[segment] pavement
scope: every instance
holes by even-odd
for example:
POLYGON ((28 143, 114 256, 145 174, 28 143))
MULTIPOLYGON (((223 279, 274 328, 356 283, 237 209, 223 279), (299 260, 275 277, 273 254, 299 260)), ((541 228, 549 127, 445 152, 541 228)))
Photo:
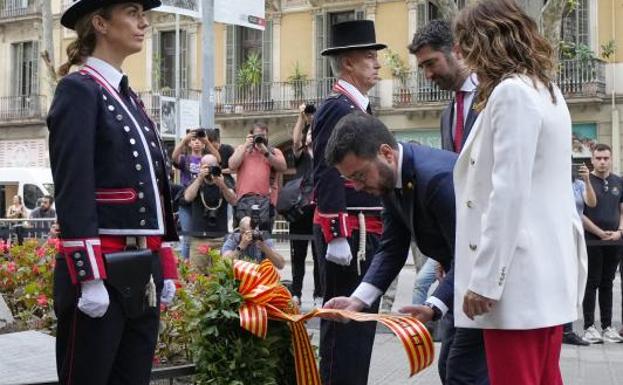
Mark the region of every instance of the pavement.
MULTIPOLYGON (((42 382, 55 380, 54 355, 54 338, 34 331, 0 335, 0 385, 42 382)), ((623 344, 603 344, 584 347, 563 345, 560 364, 565 385, 623 385, 623 344)), ((382 326, 378 327, 369 375, 369 385, 405 385, 409 384, 428 385, 440 385, 436 363, 411 378, 408 372, 409 367, 406 355, 397 339, 382 326)), ((412 290, 415 279, 415 267, 409 264, 400 273, 393 310, 395 313, 400 306, 410 303, 412 290)), ((312 259, 308 257, 303 289, 302 304, 303 311, 313 308, 313 290, 312 259)), ((614 294, 613 325, 617 330, 621 327, 622 305, 620 274, 616 275, 614 294)), ((276 247, 288 260, 286 267, 281 271, 282 279, 291 279, 291 266, 289 262, 289 250, 287 243, 277 242, 276 247)), ((318 345, 318 320, 313 320, 308 323, 308 328, 313 335, 314 344, 318 345)), ((577 321, 574 326, 576 331, 582 331, 581 321, 577 321)), ((436 351, 440 350, 437 342, 436 351)))
MULTIPOLYGON (((564 385, 623 385, 623 344, 601 344, 582 347, 563 345, 560 363, 562 371, 564 385)), ((440 385, 436 363, 409 379, 409 366, 406 355, 402 347, 395 337, 380 326, 376 335, 371 364, 368 385, 440 385)), ((403 305, 410 303, 416 273, 413 265, 409 264, 410 258, 399 276, 396 296, 392 310, 394 312, 403 305)), ((312 294, 313 290, 313 264, 309 253, 303 287, 302 304, 303 311, 313 308, 312 294)), ((614 285, 613 312, 613 325, 618 331, 621 327, 622 305, 620 274, 617 273, 614 285)), ((307 326, 314 335, 314 343, 318 344, 317 322, 312 322, 307 326)), ((278 242, 276 247, 289 259, 289 249, 286 243, 278 242)), ((281 271, 283 279, 291 279, 290 263, 281 271)), ((581 332, 583 326, 581 320, 575 322, 574 327, 575 332, 581 332)), ((599 314, 596 314, 596 324, 599 325, 599 314)), ((440 344, 436 343, 436 351, 439 351, 440 344)))

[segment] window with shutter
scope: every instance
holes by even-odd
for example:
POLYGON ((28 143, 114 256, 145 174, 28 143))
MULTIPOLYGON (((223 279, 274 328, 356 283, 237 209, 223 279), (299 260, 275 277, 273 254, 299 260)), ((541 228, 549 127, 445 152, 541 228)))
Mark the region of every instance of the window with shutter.
POLYGON ((39 90, 39 82, 38 53, 39 49, 37 40, 36 41, 22 42, 13 44, 13 50, 14 64, 13 69, 14 89, 13 91, 15 96, 27 96, 37 94, 39 90))
POLYGON ((562 41, 569 43, 588 46, 590 45, 589 22, 589 0, 578 0, 571 4, 566 6, 565 16, 563 18, 561 35, 562 41))
MULTIPOLYGON (((158 89, 167 88, 175 90, 175 38, 176 34, 175 31, 160 31, 158 39, 158 51, 154 54, 158 59, 155 64, 158 68, 159 79, 157 84, 158 89)), ((189 57, 188 42, 189 36, 185 30, 180 30, 180 84, 180 89, 186 89, 188 86, 188 73, 189 57)))
POLYGON ((272 75, 273 39, 272 20, 267 20, 266 23, 265 29, 262 34, 262 81, 266 83, 272 82, 272 75))
POLYGON ((236 38, 236 28, 232 25, 227 25, 226 30, 226 84, 231 84, 235 83, 237 76, 236 77, 237 63, 237 58, 235 46, 236 38))

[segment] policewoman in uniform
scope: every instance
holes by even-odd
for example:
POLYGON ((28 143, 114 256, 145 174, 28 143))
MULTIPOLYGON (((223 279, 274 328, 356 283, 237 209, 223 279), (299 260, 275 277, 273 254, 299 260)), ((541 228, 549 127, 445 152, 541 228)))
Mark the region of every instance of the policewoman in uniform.
POLYGON ((175 293, 176 269, 172 251, 166 242, 177 240, 172 215, 170 189, 166 171, 166 161, 160 137, 153 122, 148 117, 141 102, 129 87, 129 80, 121 70, 125 57, 140 52, 148 23, 144 12, 160 5, 160 0, 127 1, 117 0, 77 0, 65 11, 61 19, 62 26, 76 31, 77 37, 67 48, 68 61, 58 69, 61 76, 48 116, 50 158, 56 192, 56 206, 61 232, 61 248, 55 269, 54 286, 55 311, 58 319, 58 328, 56 352, 59 382, 66 385, 148 384, 159 324, 159 304, 171 302, 175 293), (77 65, 77 71, 68 74, 70 67, 77 65))
MULTIPOLYGON (((359 20, 340 23, 331 27, 330 46, 321 53, 329 58, 331 67, 338 80, 333 87, 333 92, 321 105, 315 114, 312 132, 313 138, 314 178, 315 198, 317 205, 314 215, 314 240, 316 244, 325 303, 334 297, 350 296, 361 281, 367 270, 378 247, 382 228, 380 199, 364 192, 356 191, 351 183, 342 178, 336 168, 327 165, 324 154, 327 142, 337 122, 343 117, 356 110, 372 113, 367 92, 378 82, 380 65, 376 53, 387 46, 376 42, 373 21, 359 20)), ((341 323, 322 319, 321 324, 320 351, 320 372, 324 385, 363 385, 367 383, 369 366, 376 328, 375 323, 341 323)), ((378 300, 367 311, 378 312, 378 300)))

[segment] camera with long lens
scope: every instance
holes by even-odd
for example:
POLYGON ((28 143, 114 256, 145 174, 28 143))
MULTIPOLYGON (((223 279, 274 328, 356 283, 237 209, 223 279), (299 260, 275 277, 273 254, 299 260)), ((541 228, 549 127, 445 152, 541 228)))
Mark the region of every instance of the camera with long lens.
POLYGON ((259 205, 256 204, 251 206, 250 225, 252 232, 252 241, 262 241, 264 240, 262 231, 259 229, 260 217, 260 210, 259 205))
POLYGON ((310 103, 309 103, 305 105, 304 113, 307 114, 313 114, 316 112, 316 108, 314 104, 310 103))
POLYGON ((203 138, 207 137, 207 133, 206 129, 200 128, 199 129, 195 129, 191 131, 195 137, 199 138, 203 138))
POLYGON ((209 168, 209 172, 211 176, 216 177, 218 177, 222 175, 222 170, 220 166, 210 166, 209 168))
POLYGON ((264 240, 263 236, 262 231, 258 230, 259 229, 255 229, 253 230, 252 231, 252 241, 262 241, 264 240))
POLYGON ((255 145, 259 145, 261 144, 268 145, 268 142, 266 136, 263 134, 254 134, 253 137, 253 141, 255 145))

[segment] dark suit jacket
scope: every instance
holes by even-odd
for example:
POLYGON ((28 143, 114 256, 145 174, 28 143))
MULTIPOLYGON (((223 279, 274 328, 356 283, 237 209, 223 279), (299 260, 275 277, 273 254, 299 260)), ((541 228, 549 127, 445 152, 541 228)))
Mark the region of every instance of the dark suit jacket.
MULTIPOLYGON (((440 122, 442 149, 454 152, 453 129, 452 124, 454 116, 454 108, 453 108, 455 100, 453 99, 444 110, 442 113, 440 122)), ((462 140, 462 144, 463 146, 478 115, 477 111, 473 109, 473 101, 464 125, 464 132, 462 140)))
MULTIPOLYGON (((445 270, 449 270, 454 254, 455 220, 455 205, 453 185, 453 170, 457 155, 451 152, 403 142, 402 181, 402 203, 388 196, 384 198, 384 227, 380 246, 363 281, 369 283, 383 291, 387 289, 404 265, 408 254, 411 240, 413 236, 419 249, 426 255, 430 256, 441 263, 445 270)), ((440 299, 451 306, 452 289, 449 293, 440 294, 440 299), (451 301, 446 302, 448 294, 451 301)))

